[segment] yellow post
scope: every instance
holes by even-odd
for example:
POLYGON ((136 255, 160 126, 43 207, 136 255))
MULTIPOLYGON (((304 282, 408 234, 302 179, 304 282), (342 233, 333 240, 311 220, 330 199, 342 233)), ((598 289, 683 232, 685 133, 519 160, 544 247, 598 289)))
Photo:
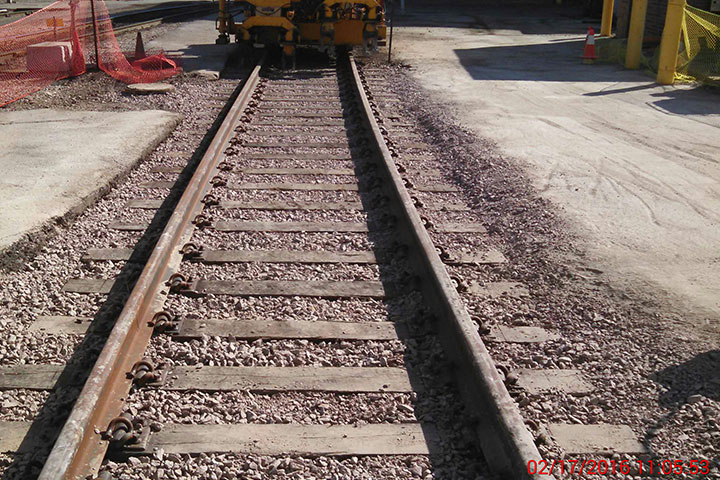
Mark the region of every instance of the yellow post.
POLYGON ((226 4, 226 0, 219 0, 218 28, 219 34, 216 44, 225 44, 229 43, 228 27, 227 23, 226 4))
POLYGON ((677 59, 684 15, 686 0, 669 0, 667 10, 666 18, 662 36, 660 49, 657 82, 661 84, 668 85, 673 84, 676 70, 677 59))
POLYGON ((626 54, 626 68, 631 69, 635 69, 639 68, 642 51, 642 47, 647 7, 647 0, 633 0, 631 14, 626 54))
POLYGON ((612 33, 612 24, 613 12, 614 0, 604 0, 603 4, 602 19, 600 33, 601 36, 605 36, 610 37, 612 33))

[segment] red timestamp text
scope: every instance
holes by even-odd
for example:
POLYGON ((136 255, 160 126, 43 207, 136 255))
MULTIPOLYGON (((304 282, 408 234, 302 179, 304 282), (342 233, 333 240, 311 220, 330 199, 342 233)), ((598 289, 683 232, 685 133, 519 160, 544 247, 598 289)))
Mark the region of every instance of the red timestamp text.
POLYGON ((693 460, 685 461, 677 459, 637 461, 625 460, 619 461, 608 459, 595 460, 591 459, 572 459, 546 460, 529 460, 527 466, 528 475, 551 475, 556 474, 585 475, 605 475, 628 474, 633 473, 639 475, 679 475, 683 474, 698 475, 708 475, 710 471, 710 460, 693 460))

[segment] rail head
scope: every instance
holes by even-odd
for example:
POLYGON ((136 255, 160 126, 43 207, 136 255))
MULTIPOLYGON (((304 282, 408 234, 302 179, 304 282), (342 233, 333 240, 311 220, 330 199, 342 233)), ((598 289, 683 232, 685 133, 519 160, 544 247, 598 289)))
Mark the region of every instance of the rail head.
POLYGON ((365 118, 382 161, 381 165, 388 179, 391 192, 399 199, 399 213, 402 221, 411 228, 405 229, 419 256, 424 288, 423 292, 433 306, 443 328, 439 329, 438 335, 447 352, 458 367, 458 383, 469 412, 484 412, 477 416, 479 444, 491 469, 512 478, 552 480, 552 475, 529 474, 527 466, 530 461, 540 461, 541 457, 531 434, 525 425, 518 408, 506 388, 446 269, 435 248, 433 243, 396 167, 365 92, 359 70, 352 56, 348 55, 349 66, 358 97, 362 103, 365 118))
POLYGON ((97 473, 108 447, 108 441, 102 438, 101 432, 105 430, 111 419, 119 415, 130 387, 130 382, 126 375, 134 363, 142 358, 153 331, 151 321, 154 315, 162 309, 167 293, 166 283, 182 258, 178 248, 190 229, 193 216, 202 206, 201 200, 209 188, 210 180, 218 171, 217 167, 239 120, 260 80, 261 60, 249 76, 198 165, 159 239, 153 252, 140 275, 58 437, 39 476, 39 480, 74 480, 88 478, 97 473))
MULTIPOLYGON (((167 288, 166 283, 180 261, 179 247, 190 229, 190 224, 217 168, 234 129, 259 81, 260 63, 250 75, 199 164, 130 295, 73 408, 38 478, 42 480, 75 480, 95 475, 108 447, 108 442, 101 437, 110 420, 119 414, 130 386, 126 374, 134 362, 141 359, 152 333, 149 321, 163 306, 167 288)), ((453 354, 464 381, 459 383, 465 399, 476 411, 479 405, 486 414, 478 419, 480 443, 490 467, 516 478, 541 478, 527 474, 528 461, 541 459, 530 433, 525 426, 517 407, 507 391, 444 266, 438 255, 387 148, 365 92, 354 60, 348 56, 349 67, 371 131, 392 191, 399 199, 399 213, 409 227, 410 239, 421 254, 419 263, 423 272, 425 291, 444 327, 439 333, 447 351, 453 354)))

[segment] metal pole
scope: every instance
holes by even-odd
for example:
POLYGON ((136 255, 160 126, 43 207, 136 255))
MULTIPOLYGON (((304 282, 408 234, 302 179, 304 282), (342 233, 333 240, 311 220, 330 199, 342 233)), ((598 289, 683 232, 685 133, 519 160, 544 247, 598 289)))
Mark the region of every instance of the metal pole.
POLYGON ((228 23, 226 15, 226 0, 219 0, 218 24, 218 28, 219 34, 216 44, 229 44, 228 31, 228 23))
POLYGON ((99 35, 98 28, 97 19, 95 11, 95 7, 94 0, 90 0, 91 10, 92 18, 93 16, 94 43, 96 59, 96 65, 99 70, 100 68, 99 43, 99 35))
POLYGON ((639 69, 642 52, 642 47, 648 0, 633 0, 626 54, 626 68, 631 69, 639 69))
POLYGON ((604 0, 602 14, 602 20, 601 24, 600 35, 610 37, 612 33, 612 24, 613 14, 614 0, 604 0))
POLYGON ((661 84, 668 85, 673 84, 676 71, 679 46, 686 2, 685 0, 669 0, 667 10, 666 18, 662 36, 660 49, 657 82, 661 84))
POLYGON ((392 40, 393 38, 394 15, 395 9, 394 2, 395 1, 391 0, 390 23, 390 35, 388 49, 388 63, 392 62, 391 61, 392 40))

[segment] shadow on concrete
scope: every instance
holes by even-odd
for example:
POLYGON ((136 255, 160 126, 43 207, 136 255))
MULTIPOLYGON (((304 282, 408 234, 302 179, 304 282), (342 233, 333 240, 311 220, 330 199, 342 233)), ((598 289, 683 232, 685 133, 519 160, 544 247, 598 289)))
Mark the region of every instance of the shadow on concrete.
POLYGON ((656 108, 673 114, 684 115, 711 115, 720 114, 720 90, 703 86, 699 86, 691 89, 685 88, 675 88, 650 95, 658 100, 652 102, 651 105, 656 108), (712 94, 715 98, 708 98, 712 94))
POLYGON ((474 80, 569 82, 617 82, 620 66, 605 66, 601 69, 582 64, 582 56, 585 40, 570 40, 564 42, 498 46, 454 50, 461 64, 474 80), (542 63, 537 61, 538 57, 546 60, 542 63))
MULTIPOLYGON (((659 404, 670 409, 667 414, 661 417, 648 431, 643 438, 643 442, 650 452, 652 449, 652 441, 655 431, 661 430, 665 426, 671 424, 682 407, 700 400, 704 397, 716 401, 720 400, 720 350, 711 350, 697 355, 686 362, 668 367, 651 375, 651 379, 664 386, 668 390, 659 396, 659 404), (697 395, 702 397, 693 397, 697 395)), ((708 478, 706 474, 699 473, 697 475, 693 473, 684 478, 693 479, 708 478)), ((708 457, 710 468, 720 462, 720 457, 708 457)), ((662 462, 661 458, 657 457, 656 462, 662 462)), ((684 469, 687 471, 688 463, 684 469)))
POLYGON ((629 87, 611 89, 607 90, 603 90, 596 92, 591 92, 583 94, 584 96, 593 97, 597 97, 627 93, 656 88, 657 84, 653 83, 649 83, 645 85, 640 85, 629 87))
POLYGON ((653 379, 664 386, 669 390, 660 396, 660 403, 667 407, 679 407, 686 403, 691 395, 700 395, 716 401, 720 401, 720 350, 714 350, 699 354, 686 362, 661 370, 653 375, 653 379))
MULTIPOLYGON (((671 114, 682 115, 712 115, 720 113, 720 103, 716 101, 720 99, 720 90, 713 89, 703 86, 692 88, 669 88, 661 92, 649 93, 650 97, 658 99, 647 103, 651 107, 671 114), (715 99, 708 96, 715 95, 715 99)), ((582 94, 588 97, 598 97, 622 94, 639 91, 663 88, 656 83, 652 82, 642 85, 597 91, 582 94)))
POLYGON ((172 51, 169 56, 181 66, 185 72, 189 72, 203 70, 208 70, 220 73, 223 70, 228 59, 237 49, 237 44, 233 43, 226 45, 217 45, 213 44, 192 44, 180 49, 172 51))
POLYGON ((403 16, 400 12, 400 0, 394 0, 394 5, 388 2, 387 10, 389 19, 394 16, 395 26, 458 28, 482 30, 481 34, 495 34, 497 30, 514 30, 527 34, 583 34, 590 24, 599 29, 599 19, 589 19, 585 17, 583 8, 578 6, 532 5, 508 5, 490 6, 473 1, 453 0, 442 4, 442 15, 438 15, 438 6, 436 2, 412 0, 412 3, 407 2, 407 10, 403 16))

